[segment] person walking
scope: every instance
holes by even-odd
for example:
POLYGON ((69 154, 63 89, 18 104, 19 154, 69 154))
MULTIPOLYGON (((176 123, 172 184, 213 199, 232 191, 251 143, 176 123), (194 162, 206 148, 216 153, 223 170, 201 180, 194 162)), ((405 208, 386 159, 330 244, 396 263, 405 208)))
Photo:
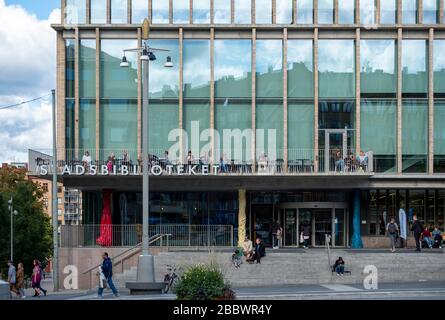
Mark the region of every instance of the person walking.
POLYGON ((416 246, 416 251, 419 252, 421 251, 421 236, 424 228, 423 227, 422 223, 417 219, 417 215, 413 215, 413 224, 411 228, 411 232, 412 230, 414 235, 416 246))
POLYGON ((25 280, 24 267, 22 262, 19 262, 18 264, 16 280, 16 287, 18 294, 21 298, 26 298, 25 291, 24 292, 25 284, 25 280))
POLYGON ((34 265, 33 269, 32 278, 32 287, 36 293, 32 296, 35 297, 39 297, 41 294, 42 291, 45 297, 47 293, 47 290, 46 290, 41 287, 42 273, 40 262, 37 260, 33 260, 33 265, 34 265))
POLYGON ((311 227, 308 221, 305 221, 303 225, 303 229, 302 234, 303 232, 303 247, 304 249, 308 249, 308 247, 311 235, 311 227))
MULTIPOLYGON (((102 266, 101 266, 103 274, 109 287, 112 291, 115 297, 119 297, 119 293, 114 285, 112 278, 113 273, 112 272, 112 262, 110 258, 109 257, 107 252, 104 252, 102 256, 103 260, 102 266)), ((97 298, 102 298, 104 288, 100 286, 99 286, 97 298)))
POLYGON ((273 248, 274 249, 278 249, 281 247, 282 229, 279 223, 276 223, 274 226, 272 234, 273 248))
POLYGON ((390 239, 390 244, 391 248, 390 250, 391 252, 395 252, 396 251, 395 246, 396 248, 396 242, 399 230, 399 228, 394 218, 391 218, 390 222, 387 224, 386 229, 387 232, 390 239))
MULTIPOLYGON (((16 269, 11 260, 9 260, 8 263, 8 280, 10 292, 13 292, 17 294, 16 283, 16 269)), ((11 296, 12 298, 12 295, 11 296)))

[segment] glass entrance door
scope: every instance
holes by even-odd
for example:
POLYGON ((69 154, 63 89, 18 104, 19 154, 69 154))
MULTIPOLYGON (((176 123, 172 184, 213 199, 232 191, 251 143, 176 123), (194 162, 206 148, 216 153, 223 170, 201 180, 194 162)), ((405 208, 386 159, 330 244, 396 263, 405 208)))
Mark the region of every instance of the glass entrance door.
POLYGON ((299 239, 298 234, 297 225, 298 227, 297 221, 298 223, 297 216, 297 209, 284 209, 284 245, 287 246, 298 246, 299 239))
POLYGON ((272 227, 272 206, 253 206, 254 216, 254 239, 261 238, 265 246, 271 246, 272 241, 271 237, 272 227))
POLYGON ((346 209, 335 209, 334 226, 334 234, 332 244, 332 246, 346 246, 345 242, 346 236, 345 237, 346 225, 345 221, 346 213, 346 209))
POLYGON ((348 145, 347 129, 330 129, 325 131, 325 150, 324 154, 325 160, 324 167, 327 173, 328 172, 343 171, 344 167, 344 162, 342 165, 342 160, 346 158, 347 154, 347 143, 348 145))
POLYGON ((313 222, 314 238, 314 246, 325 246, 325 234, 332 236, 332 224, 333 220, 332 213, 332 209, 314 209, 314 218, 313 222))

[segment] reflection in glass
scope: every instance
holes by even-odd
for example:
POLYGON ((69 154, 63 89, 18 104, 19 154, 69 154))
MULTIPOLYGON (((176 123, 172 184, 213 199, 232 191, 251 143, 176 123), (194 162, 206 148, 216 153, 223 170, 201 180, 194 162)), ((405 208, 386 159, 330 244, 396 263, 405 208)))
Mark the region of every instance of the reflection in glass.
POLYGON ((403 87, 402 89, 403 93, 421 93, 426 94, 428 89, 427 70, 427 48, 425 40, 402 40, 402 83, 403 87))
POLYGON ((321 24, 333 24, 334 16, 334 1, 332 0, 319 0, 318 5, 318 23, 321 24))
POLYGON ((152 2, 152 22, 156 24, 168 24, 169 22, 169 1, 161 0, 151 0, 152 2))
POLYGON ((434 72, 434 93, 445 93, 445 53, 444 55, 445 49, 445 40, 434 40, 433 68, 434 72))
POLYGON ((190 13, 190 4, 189 0, 173 0, 173 23, 178 24, 188 24, 190 20, 189 11, 190 13))
POLYGON ((257 102, 256 107, 256 130, 265 130, 262 133, 257 131, 256 142, 256 156, 258 160, 263 154, 270 161, 283 158, 283 118, 284 120, 282 102, 257 102))
POLYGON ((215 84, 215 97, 226 98, 251 98, 252 75, 251 68, 251 40, 215 40, 214 47, 214 62, 215 84), (230 55, 226 54, 230 51, 230 55))
POLYGON ((137 97, 137 66, 137 55, 133 54, 128 54, 127 57, 130 67, 121 69, 120 64, 122 58, 123 50, 137 47, 137 40, 112 40, 101 40, 100 65, 100 96, 103 98, 130 98, 137 97))
POLYGON ((257 40, 256 45, 256 93, 257 97, 263 97, 267 98, 274 97, 283 97, 283 73, 282 50, 282 40, 257 40))
POLYGON ((354 40, 319 40, 319 96, 328 98, 355 97, 355 69, 354 40))
POLYGON ((96 98, 96 40, 91 40, 83 39, 80 41, 79 62, 79 94, 81 98, 96 98))
POLYGON ((72 149, 71 150, 75 148, 75 143, 74 139, 75 135, 75 127, 74 123, 75 115, 75 100, 73 99, 66 99, 65 102, 65 147, 69 150, 66 150, 67 158, 72 157, 73 155, 71 151, 68 149, 72 149))
POLYGON ((230 24, 231 22, 231 0, 214 0, 214 23, 217 24, 230 24))
POLYGON ((184 87, 183 89, 185 98, 190 97, 201 97, 210 98, 210 40, 191 40, 187 39, 183 41, 183 79, 184 87))
POLYGON ((65 54, 66 58, 65 65, 65 96, 68 98, 74 98, 75 86, 75 40, 71 39, 65 41, 65 54))
POLYGON ((193 23, 200 24, 210 24, 210 0, 193 0, 193 23))
POLYGON ((149 41, 150 47, 159 48, 170 50, 169 52, 157 52, 156 55, 157 59, 150 62, 150 69, 149 69, 151 81, 149 83, 150 98, 161 99, 177 99, 179 95, 179 41, 176 39, 155 39, 149 41), (165 68, 164 64, 167 56, 171 56, 173 63, 173 68, 165 68))
POLYGON ((362 95, 367 94, 377 96, 387 96, 394 97, 397 89, 397 65, 395 59, 396 53, 395 51, 395 40, 361 40, 360 53, 361 91, 362 95))
POLYGON ((288 97, 296 98, 303 97, 313 97, 313 44, 312 40, 287 40, 287 82, 288 80, 287 89, 288 97))
POLYGON ((396 145, 397 141, 396 128, 397 121, 396 106, 396 101, 392 100, 388 101, 382 100, 362 100, 360 109, 361 115, 361 147, 364 152, 373 151, 374 171, 382 173, 392 173, 396 172, 396 145))
POLYGON ((258 24, 271 24, 272 22, 272 0, 255 0, 255 23, 258 24))
POLYGON ((65 23, 68 24, 85 24, 86 22, 86 1, 84 0, 66 0, 65 13, 65 23))
POLYGON ((105 24, 107 21, 107 15, 106 0, 91 0, 90 4, 91 8, 91 23, 94 24, 105 24))
POLYGON ((396 4, 396 0, 386 0, 380 2, 380 23, 383 24, 395 24, 396 22, 396 9, 397 5, 396 4))
POLYGON ((234 23, 237 24, 251 24, 251 0, 235 0, 234 3, 235 9, 234 7, 235 12, 234 23))
POLYGON ((423 24, 436 24, 438 19, 438 9, 437 11, 438 5, 438 0, 423 0, 423 24))
POLYGON ((445 173, 445 127, 443 124, 443 119, 445 119, 445 101, 436 101, 434 108, 434 172, 439 173, 445 173))
MULTIPOLYGON (((169 149, 175 142, 173 141, 168 141, 168 136, 170 131, 178 128, 179 111, 178 102, 173 102, 154 99, 151 99, 149 105, 149 146, 152 154, 156 154, 163 157, 164 155, 164 151, 169 149)), ((172 160, 175 155, 170 155, 172 160)))
POLYGON ((276 23, 279 24, 292 24, 293 22, 293 1, 291 0, 276 0, 276 23))
MULTIPOLYGON (((313 103, 306 103, 303 102, 299 103, 288 103, 288 148, 291 149, 300 149, 298 150, 307 149, 305 150, 313 149, 314 141, 314 107, 313 103)), ((307 153, 312 155, 312 151, 307 153)))
MULTIPOLYGON (((355 0, 342 0, 338 2, 339 18, 339 23, 342 24, 354 24, 355 18, 355 11, 354 13, 355 5, 355 0)), ((361 0, 361 2, 363 1, 365 0, 361 0)))
POLYGON ((184 119, 183 117, 184 128, 188 135, 188 141, 184 141, 185 146, 184 147, 185 150, 191 150, 194 159, 199 159, 199 157, 203 155, 204 151, 206 145, 208 145, 209 141, 201 141, 200 137, 204 130, 208 130, 210 127, 210 102, 205 103, 195 102, 197 103, 189 102, 185 102, 184 105, 184 119))
POLYGON ((102 159, 106 159, 112 152, 116 153, 125 150, 129 151, 133 150, 137 150, 137 141, 138 115, 137 100, 117 99, 101 99, 100 117, 101 121, 100 132, 101 149, 103 149, 102 159))
POLYGON ((84 154, 83 150, 89 150, 90 154, 93 159, 95 158, 95 152, 90 152, 96 149, 96 104, 95 100, 90 100, 82 99, 80 100, 79 115, 79 147, 82 151, 81 150, 80 154, 84 154))
POLYGON ((142 24, 144 20, 144 19, 148 17, 148 4, 146 0, 132 0, 132 23, 135 24, 142 24))
POLYGON ((360 0, 360 23, 364 25, 369 24, 375 24, 375 8, 376 10, 375 0, 360 0))
POLYGON ((404 100, 402 106, 402 157, 403 165, 402 172, 427 172, 428 139, 428 105, 427 101, 413 100, 404 100))
POLYGON ((127 12, 128 9, 127 0, 111 0, 111 22, 114 24, 126 24, 128 19, 127 12))
POLYGON ((416 24, 417 20, 417 0, 403 0, 402 3, 402 23, 405 24, 416 24))
POLYGON ((313 15, 314 17, 313 10, 313 1, 311 0, 299 0, 301 1, 297 1, 297 23, 300 24, 313 24, 313 15))

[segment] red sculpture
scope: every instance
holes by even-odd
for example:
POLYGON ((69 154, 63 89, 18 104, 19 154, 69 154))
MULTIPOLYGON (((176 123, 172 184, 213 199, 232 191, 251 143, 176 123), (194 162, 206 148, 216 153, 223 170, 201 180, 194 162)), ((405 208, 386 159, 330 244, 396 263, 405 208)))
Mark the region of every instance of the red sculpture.
POLYGON ((108 247, 112 246, 112 237, 113 239, 112 231, 112 227, 111 204, 111 200, 112 190, 104 189, 103 192, 103 209, 101 218, 100 231, 100 236, 96 239, 96 243, 104 247, 108 247))

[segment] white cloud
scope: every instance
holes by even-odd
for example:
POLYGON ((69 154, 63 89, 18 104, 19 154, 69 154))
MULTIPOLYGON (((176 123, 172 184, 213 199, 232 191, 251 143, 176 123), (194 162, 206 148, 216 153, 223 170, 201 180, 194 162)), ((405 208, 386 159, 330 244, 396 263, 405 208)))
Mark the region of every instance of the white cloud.
MULTIPOLYGON (((0 107, 21 102, 40 96, 49 94, 50 90, 55 87, 56 61, 56 33, 49 24, 60 22, 60 9, 53 10, 47 20, 38 20, 36 16, 26 11, 23 7, 15 5, 5 5, 4 0, 0 0, 0 41, 1 45, 0 56, 0 107)), ((27 148, 51 148, 51 104, 49 98, 14 108, 0 110, 0 162, 15 161, 27 161, 27 148)))

